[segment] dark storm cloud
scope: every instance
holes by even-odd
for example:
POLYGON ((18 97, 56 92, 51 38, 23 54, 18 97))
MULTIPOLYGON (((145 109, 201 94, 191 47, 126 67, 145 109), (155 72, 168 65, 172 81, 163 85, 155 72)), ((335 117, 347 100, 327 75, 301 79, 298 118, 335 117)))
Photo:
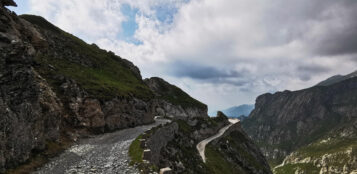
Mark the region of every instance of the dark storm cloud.
POLYGON ((318 55, 329 56, 350 54, 357 53, 357 0, 319 0, 309 1, 305 0, 297 1, 284 1, 278 0, 274 3, 264 12, 265 15, 261 18, 264 24, 264 29, 266 33, 269 33, 264 44, 266 46, 280 45, 297 41, 301 42, 306 47, 306 51, 310 51, 314 55, 318 55))
POLYGON ((324 73, 329 72, 331 70, 330 68, 319 65, 301 65, 297 67, 297 73, 300 80, 304 81, 308 81, 314 76, 324 73))
POLYGON ((301 65, 297 67, 298 72, 313 74, 316 74, 328 72, 330 69, 330 68, 318 65, 301 65))
POLYGON ((351 0, 349 1, 339 1, 338 0, 339 4, 332 7, 329 7, 333 9, 331 10, 335 10, 335 13, 326 16, 325 20, 332 20, 326 28, 323 35, 319 38, 316 38, 315 47, 316 53, 324 55, 340 55, 357 53, 357 0, 351 0))
POLYGON ((176 62, 169 65, 170 69, 168 70, 173 76, 178 77, 189 77, 193 79, 209 80, 210 79, 228 78, 233 77, 239 77, 242 75, 236 71, 232 70, 224 70, 220 69, 210 66, 201 65, 196 63, 188 62, 176 62))

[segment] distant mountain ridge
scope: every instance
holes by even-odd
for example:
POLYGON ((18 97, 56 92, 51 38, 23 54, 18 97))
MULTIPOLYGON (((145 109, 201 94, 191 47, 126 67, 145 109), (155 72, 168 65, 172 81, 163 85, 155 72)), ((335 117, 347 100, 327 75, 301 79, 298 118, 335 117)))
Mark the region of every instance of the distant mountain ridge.
POLYGON ((249 115, 254 108, 254 105, 244 104, 242 105, 236 106, 223 110, 222 112, 229 117, 234 117, 247 116, 245 117, 249 116, 249 115))
POLYGON ((346 75, 336 75, 329 78, 323 81, 318 83, 316 86, 328 86, 342 81, 348 79, 355 77, 357 77, 357 71, 355 71, 351 73, 346 75))

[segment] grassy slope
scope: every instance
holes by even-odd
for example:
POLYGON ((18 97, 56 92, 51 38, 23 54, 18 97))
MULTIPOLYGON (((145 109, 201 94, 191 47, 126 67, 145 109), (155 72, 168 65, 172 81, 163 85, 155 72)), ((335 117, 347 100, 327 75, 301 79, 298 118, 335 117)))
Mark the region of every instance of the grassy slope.
MULTIPOLYGON (((234 169, 232 164, 226 160, 222 154, 218 151, 217 152, 216 148, 211 145, 209 145, 206 147, 205 154, 207 159, 206 164, 206 165, 211 173, 214 174, 226 174, 237 173, 238 171, 239 170, 234 169)), ((244 174, 243 171, 239 171, 239 173, 244 174)))
MULTIPOLYGON (((239 167, 236 166, 237 164, 227 161, 227 156, 225 155, 232 155, 229 153, 222 153, 219 149, 223 147, 214 146, 212 143, 209 143, 206 148, 206 152, 205 153, 207 160, 207 165, 210 170, 214 173, 220 174, 220 173, 224 174, 235 173, 244 174, 245 172, 244 170, 239 167)), ((227 136, 221 138, 219 141, 222 144, 228 143, 227 146, 232 147, 236 153, 249 163, 249 165, 256 169, 263 169, 264 168, 256 158, 251 154, 247 151, 247 147, 244 143, 250 140, 248 140, 248 139, 239 132, 238 131, 234 131, 227 136)), ((234 158, 233 156, 230 158, 234 158)))
POLYGON ((157 92, 159 95, 159 97, 175 105, 180 105, 185 108, 192 107, 197 107, 203 109, 207 108, 207 106, 199 101, 195 99, 190 96, 185 92, 179 88, 174 85, 172 85, 161 79, 156 77, 151 78, 156 80, 155 81, 158 83, 158 88, 160 88, 154 92, 157 92))
MULTIPOLYGON (((52 84, 57 82, 52 78, 59 74, 60 74, 68 78, 73 79, 92 96, 102 99, 110 99, 116 96, 134 96, 140 98, 151 98, 153 95, 149 88, 143 83, 142 79, 138 78, 129 68, 127 64, 119 57, 110 52, 108 52, 99 48, 95 45, 90 45, 78 38, 61 30, 47 21, 42 17, 30 15, 22 15, 21 17, 45 30, 49 31, 59 37, 64 38, 67 40, 65 48, 77 53, 82 57, 83 61, 92 63, 92 66, 86 66, 82 64, 71 60, 70 58, 66 59, 56 57, 45 53, 37 55, 36 60, 41 64, 39 72, 46 77, 52 84), (48 65, 55 67, 55 70, 51 69, 48 65)), ((57 51, 60 55, 61 50, 57 51)))

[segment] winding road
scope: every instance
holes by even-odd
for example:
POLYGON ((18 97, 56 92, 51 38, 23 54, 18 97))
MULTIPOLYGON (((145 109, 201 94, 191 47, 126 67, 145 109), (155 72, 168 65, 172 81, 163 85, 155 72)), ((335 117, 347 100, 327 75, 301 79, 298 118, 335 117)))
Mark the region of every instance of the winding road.
POLYGON ((134 139, 145 131, 150 129, 153 127, 169 122, 168 120, 156 119, 156 122, 152 124, 133 128, 126 129, 111 133, 108 133, 91 138, 80 140, 79 143, 71 147, 57 157, 50 160, 50 162, 38 170, 33 173, 38 174, 64 174, 62 173, 71 174, 114 174, 118 173, 123 174, 135 174, 140 172, 137 169, 129 165, 130 159, 128 155, 129 146, 134 139))
POLYGON ((205 139, 199 143, 198 143, 196 147, 199 152, 200 156, 201 156, 204 163, 206 163, 205 152, 205 148, 207 144, 217 138, 218 138, 224 134, 226 130, 227 130, 233 125, 239 122, 239 120, 237 119, 230 119, 228 120, 232 123, 220 129, 218 133, 215 135, 206 139, 205 139))

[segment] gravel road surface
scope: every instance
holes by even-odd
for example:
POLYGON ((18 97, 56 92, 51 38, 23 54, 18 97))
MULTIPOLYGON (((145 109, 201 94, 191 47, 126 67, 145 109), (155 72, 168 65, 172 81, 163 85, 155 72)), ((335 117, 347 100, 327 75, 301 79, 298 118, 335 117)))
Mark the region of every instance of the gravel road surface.
POLYGON ((97 173, 106 174, 131 174, 140 173, 137 169, 129 165, 130 159, 128 155, 128 150, 131 143, 135 138, 147 130, 151 129, 153 127, 170 122, 167 120, 157 119, 155 123, 148 125, 135 127, 118 131, 112 133, 108 133, 96 136, 95 137, 81 140, 75 145, 68 149, 60 155, 50 160, 50 162, 35 172, 35 174, 99 174, 97 173))

